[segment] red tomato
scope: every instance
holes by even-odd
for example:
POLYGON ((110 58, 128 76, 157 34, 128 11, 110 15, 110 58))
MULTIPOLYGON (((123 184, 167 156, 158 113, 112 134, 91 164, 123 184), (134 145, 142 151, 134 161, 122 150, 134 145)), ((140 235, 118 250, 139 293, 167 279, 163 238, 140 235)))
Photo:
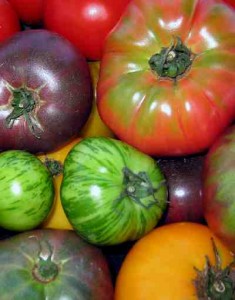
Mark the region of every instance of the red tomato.
POLYGON ((44 1, 42 0, 8 0, 12 5, 17 13, 20 19, 21 20, 26 24, 32 25, 36 25, 40 23, 42 21, 43 13, 43 5, 44 1))
POLYGON ((224 0, 224 2, 228 4, 234 8, 235 8, 235 0, 224 0))
POLYGON ((112 29, 119 19, 129 0, 120 0, 116 1, 104 0, 69 0, 71 1, 63 0, 47 0, 46 2, 44 20, 46 28, 59 33, 71 41, 88 59, 99 60, 101 57, 104 41, 108 33, 112 29))
POLYGON ((235 53, 235 11, 227 5, 218 0, 203 1, 195 0, 180 0, 170 1, 148 0, 132 0, 123 14, 121 19, 109 35, 106 40, 101 63, 97 92, 97 100, 98 110, 102 120, 114 133, 121 140, 150 155, 159 156, 184 156, 201 152, 207 150, 221 133, 235 119, 235 67, 234 63, 235 53))
POLYGON ((0 42, 4 41, 6 39, 15 33, 21 30, 20 25, 17 15, 12 7, 7 0, 0 0, 0 42))

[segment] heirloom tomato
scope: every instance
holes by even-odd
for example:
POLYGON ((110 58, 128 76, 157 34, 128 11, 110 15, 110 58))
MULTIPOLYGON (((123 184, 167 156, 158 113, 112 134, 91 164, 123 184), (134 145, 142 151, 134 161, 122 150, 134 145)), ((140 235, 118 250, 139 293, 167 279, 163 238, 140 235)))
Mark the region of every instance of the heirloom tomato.
POLYGON ((41 24, 43 17, 44 0, 8 0, 12 5, 18 15, 20 20, 24 23, 28 25, 37 25, 41 24))
POLYGON ((97 84, 99 76, 100 64, 99 60, 95 62, 90 62, 88 63, 91 75, 93 86, 93 103, 91 112, 89 117, 88 120, 85 125, 82 129, 79 135, 82 137, 97 136, 104 136, 113 137, 114 135, 111 130, 107 127, 101 119, 98 112, 97 105, 97 91, 96 93, 97 88, 97 84))
POLYGON ((210 149, 206 157, 204 166, 203 195, 203 205, 205 218, 209 226, 232 250, 235 254, 235 124, 233 126, 227 129, 217 140, 210 149))
POLYGON ((21 30, 20 25, 20 23, 17 15, 13 8, 9 3, 7 0, 0 0, 0 42, 2 42, 7 39, 11 36, 15 34, 17 32, 21 30))
POLYGON ((121 141, 105 137, 90 137, 84 139, 72 148, 65 160, 64 167, 64 174, 61 187, 61 197, 62 205, 71 224, 78 234, 91 243, 99 245, 107 245, 118 244, 130 240, 136 240, 151 230, 159 221, 166 206, 167 194, 167 189, 165 185, 165 179, 160 169, 154 159, 147 155, 126 144, 121 141))
POLYGON ((65 37, 73 43, 83 54, 87 58, 91 60, 98 60, 102 57, 103 45, 107 35, 116 24, 130 0, 116 0, 118 1, 102 0, 47 0, 45 4, 44 20, 44 24, 47 29, 57 32, 65 37))
POLYGON ((235 116, 235 38, 235 11, 220 0, 180 0, 170 1, 148 0, 132 0, 128 6, 117 25, 107 37, 101 62, 101 69, 97 93, 98 109, 102 119, 116 135, 120 139, 148 154, 162 156, 179 156, 198 153, 209 148, 216 138, 232 121, 235 116))
POLYGON ((71 230, 73 229, 66 216, 64 212, 63 208, 61 204, 60 193, 60 189, 63 176, 63 169, 64 161, 67 155, 74 145, 80 141, 80 138, 76 138, 70 142, 66 145, 56 150, 56 151, 38 155, 38 157, 44 164, 48 168, 52 175, 54 180, 55 192, 55 197, 53 206, 48 216, 43 223, 41 227, 43 228, 60 229, 66 229, 71 230))
POLYGON ((34 155, 24 151, 18 150, 9 150, 4 152, 0 153, 0 204, 0 226, 6 229, 16 231, 21 231, 33 229, 43 222, 43 221, 48 215, 53 204, 54 192, 53 180, 51 174, 39 159, 34 155))
POLYGON ((107 262, 101 250, 87 243, 83 240, 74 232, 66 230, 41 229, 22 233, 6 239, 0 242, 0 282, 1 300, 40 300, 44 299, 51 300, 86 300, 113 300, 113 287, 107 262))
POLYGON ((88 119, 92 103, 92 84, 88 64, 84 58, 69 41, 55 33, 42 29, 36 30, 27 30, 16 34, 5 42, 0 45, 0 150, 17 149, 26 150, 33 153, 54 151, 78 135, 82 127, 88 119))
POLYGON ((158 227, 135 243, 126 256, 123 262, 117 278, 115 290, 115 300, 190 300, 201 300, 205 299, 222 300, 233 300, 235 296, 234 283, 232 264, 234 258, 230 251, 214 234, 207 226, 200 224, 188 222, 174 223, 158 227))
POLYGON ((203 195, 202 191, 203 187, 203 166, 205 155, 193 155, 195 156, 183 157, 166 158, 156 159, 166 179, 168 190, 168 206, 163 218, 162 218, 161 222, 165 223, 169 223, 187 221, 202 223, 205 222, 204 218, 202 200, 203 195))

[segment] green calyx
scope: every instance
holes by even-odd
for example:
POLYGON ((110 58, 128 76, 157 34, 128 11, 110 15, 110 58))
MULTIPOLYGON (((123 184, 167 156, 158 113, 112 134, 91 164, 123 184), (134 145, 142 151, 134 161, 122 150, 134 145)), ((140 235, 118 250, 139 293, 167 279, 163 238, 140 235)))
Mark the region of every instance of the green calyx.
POLYGON ((177 80, 180 77, 191 67, 193 60, 195 56, 183 43, 181 39, 178 36, 171 45, 167 48, 163 47, 160 53, 155 54, 150 58, 149 63, 150 67, 153 71, 157 73, 160 78, 165 78, 173 80, 177 80))
POLYGON ((33 134, 35 137, 40 138, 40 137, 37 131, 41 131, 41 129, 39 125, 35 119, 32 113, 35 109, 36 105, 36 102, 34 98, 33 92, 25 88, 21 88, 17 89, 13 89, 11 90, 13 98, 11 105, 13 109, 11 113, 6 117, 5 123, 8 128, 12 128, 14 124, 14 122, 22 116, 24 117, 30 130, 33 134))
POLYGON ((56 278, 59 273, 59 269, 58 265, 54 262, 52 260, 52 250, 50 245, 49 242, 42 245, 39 241, 40 245, 40 249, 38 261, 36 263, 33 269, 33 275, 36 280, 41 282, 44 283, 48 283, 52 281, 56 278))
POLYGON ((158 186, 157 188, 154 188, 150 179, 147 173, 145 172, 140 172, 136 174, 126 167, 124 167, 122 171, 123 171, 123 190, 120 195, 115 201, 115 202, 121 200, 126 197, 128 197, 133 201, 139 205, 147 209, 157 204, 160 208, 161 207, 160 203, 156 197, 155 194, 161 187, 164 183, 165 185, 165 180, 161 181, 158 186), (144 203, 143 199, 149 197, 151 197, 150 198, 147 204, 144 203))
POLYGON ((208 257, 206 255, 206 261, 205 268, 202 270, 195 269, 197 276, 193 281, 197 293, 198 299, 203 300, 230 300, 235 299, 235 283, 234 279, 231 274, 232 264, 223 269, 221 265, 221 259, 216 246, 213 239, 212 240, 213 251, 215 256, 215 265, 213 266, 210 262, 208 257))

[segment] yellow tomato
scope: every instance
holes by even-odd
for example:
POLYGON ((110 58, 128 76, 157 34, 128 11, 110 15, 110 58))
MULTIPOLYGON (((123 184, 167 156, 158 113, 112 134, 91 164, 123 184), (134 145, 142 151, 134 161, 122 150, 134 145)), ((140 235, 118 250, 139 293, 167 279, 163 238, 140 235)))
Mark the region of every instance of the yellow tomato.
POLYGON ((81 137, 104 136, 109 137, 114 137, 114 135, 112 131, 104 124, 99 115, 96 103, 96 89, 99 76, 100 61, 95 61, 97 62, 88 62, 91 74, 93 84, 94 94, 92 110, 87 122, 83 128, 80 134, 81 137))
POLYGON ((232 276, 228 275, 228 267, 234 261, 234 257, 230 250, 223 244, 207 226, 201 224, 191 223, 179 223, 160 226, 136 242, 125 258, 118 275, 115 290, 115 300, 186 300, 209 299, 233 299, 233 282, 232 276))
MULTIPOLYGON (((65 214, 61 203, 60 194, 60 188, 63 176, 63 174, 62 169, 59 174, 55 175, 54 175, 55 197, 54 204, 52 209, 49 215, 46 220, 45 220, 41 226, 42 228, 61 229, 73 230, 73 229, 67 218, 65 214)), ((37 155, 37 156, 43 163, 47 164, 49 160, 51 163, 52 161, 56 162, 57 167, 58 166, 58 162, 63 169, 63 164, 66 157, 68 153, 72 148, 75 144, 76 144, 81 140, 80 138, 76 138, 61 148, 55 151, 50 153, 37 155)))

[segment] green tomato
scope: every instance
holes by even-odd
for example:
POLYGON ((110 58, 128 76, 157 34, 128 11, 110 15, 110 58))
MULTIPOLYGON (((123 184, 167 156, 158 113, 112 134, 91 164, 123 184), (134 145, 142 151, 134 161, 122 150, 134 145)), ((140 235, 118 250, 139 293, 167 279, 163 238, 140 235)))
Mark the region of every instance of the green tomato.
POLYGON ((104 137, 90 137, 83 140, 74 146, 65 159, 64 168, 64 174, 61 189, 61 199, 64 210, 70 222, 78 234, 91 243, 98 245, 112 245, 121 243, 130 240, 135 240, 140 238, 156 226, 166 207, 167 199, 167 190, 164 177, 159 167, 153 158, 118 140, 104 137))
POLYGON ((8 230, 21 231, 32 229, 38 226, 46 217, 48 215, 53 203, 54 195, 54 189, 52 176, 40 160, 32 154, 21 150, 11 150, 0 153, 0 226, 8 230))

